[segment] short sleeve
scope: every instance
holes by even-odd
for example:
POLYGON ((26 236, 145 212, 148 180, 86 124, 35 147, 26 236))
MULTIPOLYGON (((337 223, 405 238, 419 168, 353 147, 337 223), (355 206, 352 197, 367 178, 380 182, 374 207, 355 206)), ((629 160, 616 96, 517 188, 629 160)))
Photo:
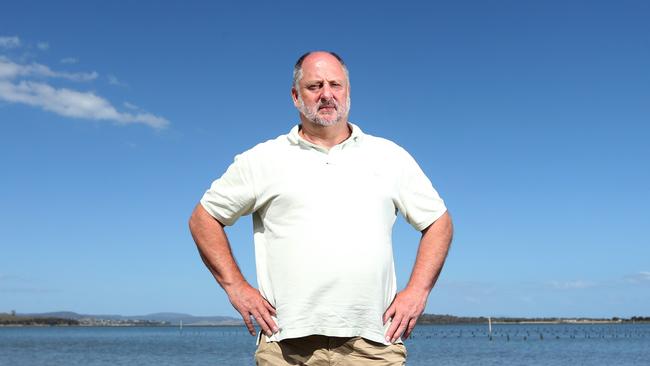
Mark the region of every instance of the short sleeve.
POLYGON ((399 185, 399 190, 397 206, 398 210, 402 213, 408 223, 413 226, 416 230, 420 231, 424 230, 444 214, 447 210, 444 202, 418 164, 408 153, 404 151, 405 155, 399 185))
POLYGON ((245 154, 241 154, 236 156, 233 162, 222 176, 213 182, 211 186, 204 194, 200 202, 207 212, 224 225, 229 226, 234 224, 238 218, 251 213, 255 204, 256 198, 255 189, 251 173, 249 162, 245 154))

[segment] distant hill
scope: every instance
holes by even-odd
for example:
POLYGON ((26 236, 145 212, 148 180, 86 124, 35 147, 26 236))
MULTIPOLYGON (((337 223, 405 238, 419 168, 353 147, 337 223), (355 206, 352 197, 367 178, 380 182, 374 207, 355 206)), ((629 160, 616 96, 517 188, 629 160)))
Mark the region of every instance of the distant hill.
POLYGON ((178 324, 182 321, 183 325, 191 326, 195 325, 208 326, 224 326, 228 325, 237 326, 243 325, 243 321, 238 318, 223 316, 194 316, 189 314, 165 312, 142 315, 127 316, 111 314, 81 314, 73 312, 62 311, 60 312, 34 313, 22 313, 17 315, 35 318, 58 318, 78 320, 87 318, 111 320, 138 320, 164 322, 174 325, 178 324))

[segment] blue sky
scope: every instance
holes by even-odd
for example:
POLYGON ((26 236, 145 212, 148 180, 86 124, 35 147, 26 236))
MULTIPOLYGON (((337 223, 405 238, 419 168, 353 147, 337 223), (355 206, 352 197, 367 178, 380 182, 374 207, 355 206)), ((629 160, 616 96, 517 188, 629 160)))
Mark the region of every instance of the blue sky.
MULTIPOLYGON (((367 133, 392 139, 412 153, 447 203, 456 225, 455 239, 440 281, 430 296, 426 312, 461 315, 552 316, 649 316, 650 292, 650 163, 650 6, 645 1, 550 1, 530 3, 511 1, 412 2, 360 4, 322 3, 174 2, 162 6, 152 2, 23 2, 2 6, 0 24, 0 311, 37 312, 67 310, 88 313, 141 314, 162 311, 186 312, 198 315, 236 315, 223 292, 202 265, 187 228, 187 218, 202 194, 239 152, 288 131, 298 120, 289 95, 293 62, 308 49, 332 49, 343 56, 350 70, 352 90, 351 119, 367 133)), ((406 284, 420 236, 400 218, 393 233, 399 285, 406 284)), ((228 230, 237 260, 248 280, 255 282, 250 216, 228 230)))

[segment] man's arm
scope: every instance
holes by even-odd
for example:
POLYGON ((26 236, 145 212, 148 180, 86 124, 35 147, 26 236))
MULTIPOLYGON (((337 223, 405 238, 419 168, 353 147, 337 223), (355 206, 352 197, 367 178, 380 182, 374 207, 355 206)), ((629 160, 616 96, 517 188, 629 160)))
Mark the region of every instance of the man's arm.
POLYGON ((384 324, 392 317, 392 323, 386 334, 386 340, 392 343, 402 335, 404 339, 408 338, 414 328, 419 317, 424 311, 427 299, 441 271, 449 249, 452 238, 453 228, 449 214, 445 213, 431 225, 423 230, 416 259, 410 279, 405 289, 398 293, 392 303, 384 314, 384 324))
POLYGON ((226 292, 232 305, 241 315, 251 335, 255 335, 255 330, 251 318, 252 315, 267 336, 279 330, 270 315, 275 315, 275 310, 267 300, 263 298, 259 291, 251 286, 244 278, 232 254, 228 240, 222 224, 208 213, 199 203, 192 214, 189 223, 190 230, 202 259, 214 277, 226 292))

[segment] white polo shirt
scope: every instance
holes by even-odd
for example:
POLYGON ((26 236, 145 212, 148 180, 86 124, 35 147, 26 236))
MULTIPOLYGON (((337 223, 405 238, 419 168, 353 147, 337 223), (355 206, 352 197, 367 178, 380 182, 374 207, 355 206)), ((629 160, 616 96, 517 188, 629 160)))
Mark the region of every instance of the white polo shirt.
POLYGON ((232 225, 242 215, 253 214, 254 237, 258 285, 261 294, 276 308, 279 331, 267 340, 274 341, 316 334, 343 337, 359 336, 387 345, 382 317, 397 292, 392 250, 392 229, 398 210, 417 231, 424 230, 447 211, 444 203, 416 162, 405 150, 388 140, 364 134, 356 125, 351 124, 353 134, 345 141, 328 150, 300 138, 297 125, 287 134, 260 144, 239 155, 223 175, 213 183, 201 200, 202 207, 224 225, 232 225))

